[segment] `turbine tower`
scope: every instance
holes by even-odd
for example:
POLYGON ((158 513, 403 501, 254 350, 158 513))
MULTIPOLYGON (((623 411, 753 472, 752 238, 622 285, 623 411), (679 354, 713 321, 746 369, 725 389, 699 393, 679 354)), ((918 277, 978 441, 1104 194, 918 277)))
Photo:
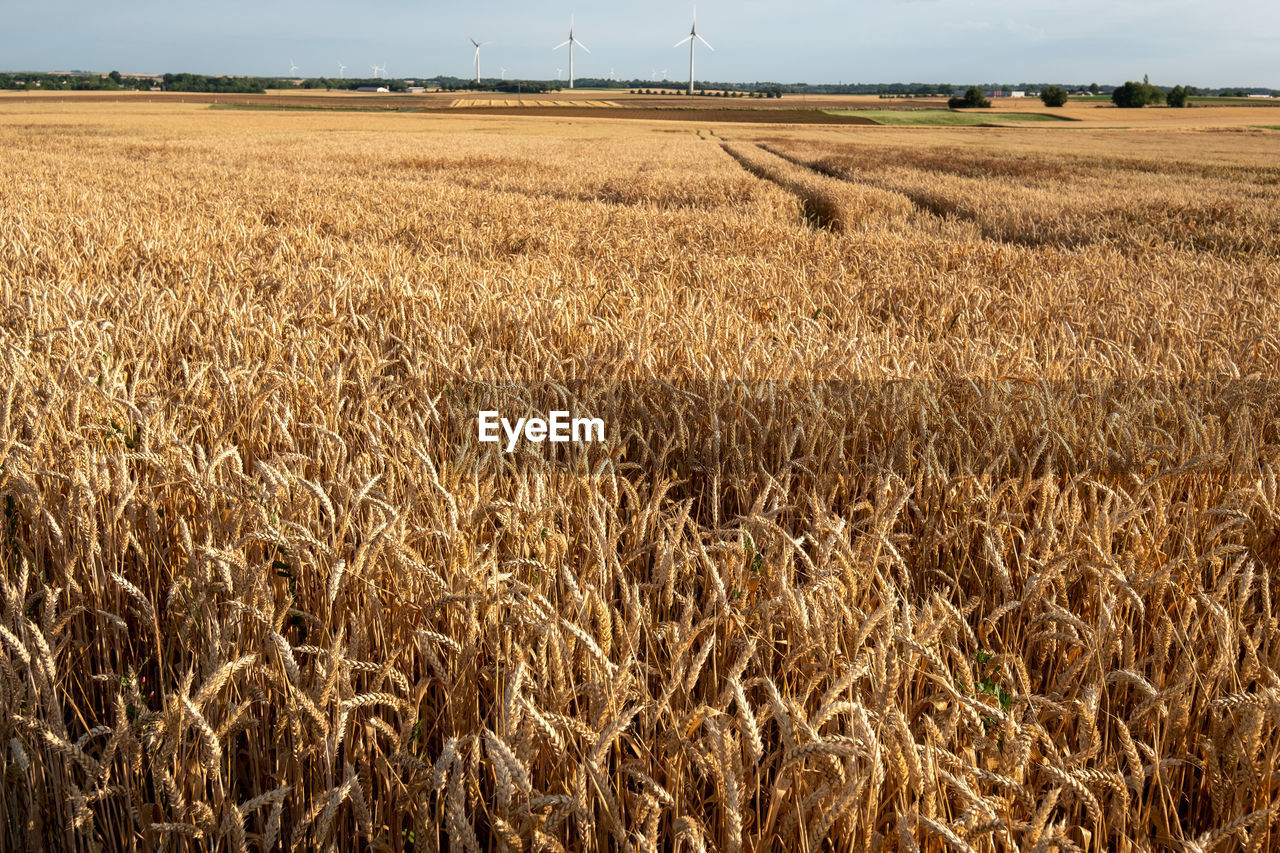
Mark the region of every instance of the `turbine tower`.
POLYGON ((574 89, 573 49, 575 45, 590 53, 590 50, 583 44, 575 38, 574 31, 574 20, 571 15, 571 26, 568 39, 552 49, 557 50, 567 45, 569 48, 569 88, 574 89))
POLYGON ((480 48, 485 45, 491 44, 493 43, 488 41, 482 42, 477 41, 473 38, 469 38, 469 39, 475 47, 474 63, 475 65, 475 80, 478 85, 480 82, 479 61, 480 48))
POLYGON ((690 60, 689 83, 688 92, 691 96, 694 92, 694 53, 696 42, 700 41, 709 49, 714 51, 714 48, 703 38, 696 32, 696 6, 694 6, 693 24, 689 35, 674 46, 679 47, 688 41, 690 48, 690 60))

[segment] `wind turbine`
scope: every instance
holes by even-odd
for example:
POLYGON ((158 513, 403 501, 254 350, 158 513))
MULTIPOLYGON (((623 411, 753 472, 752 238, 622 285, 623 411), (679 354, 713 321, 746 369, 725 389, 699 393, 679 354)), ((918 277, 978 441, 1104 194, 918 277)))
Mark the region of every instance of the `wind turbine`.
POLYGON ((296 65, 292 59, 290 59, 290 74, 296 76, 299 69, 296 65))
POLYGON ((504 81, 505 81, 505 67, 500 67, 500 79, 504 81))
POLYGON ((345 79, 345 71, 347 67, 344 63, 339 62, 338 64, 340 69, 339 76, 340 79, 345 79))
POLYGON ((693 24, 689 35, 684 38, 673 47, 679 47, 688 41, 690 48, 690 61, 689 84, 688 92, 691 96, 694 91, 694 50, 697 41, 701 41, 707 48, 714 51, 714 48, 703 38, 696 32, 696 7, 695 5, 693 16, 693 24))
POLYGON ((557 68, 557 81, 561 80, 562 78, 563 73, 563 69, 561 68, 557 68))
POLYGON ((488 41, 484 42, 479 42, 472 38, 469 39, 475 47, 474 64, 475 62, 475 80, 478 85, 480 82, 479 63, 478 61, 481 47, 493 43, 488 41))
POLYGON ((590 50, 578 40, 574 37, 574 20, 571 15, 571 26, 568 39, 552 49, 557 50, 567 45, 569 48, 569 88, 574 89, 573 49, 575 45, 581 48, 590 54, 590 50))

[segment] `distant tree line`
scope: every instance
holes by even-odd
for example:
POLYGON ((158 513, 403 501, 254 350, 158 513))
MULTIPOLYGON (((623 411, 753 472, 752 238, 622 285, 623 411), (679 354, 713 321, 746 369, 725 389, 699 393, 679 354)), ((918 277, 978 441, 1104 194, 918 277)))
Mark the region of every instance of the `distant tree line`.
POLYGON ((156 87, 167 91, 192 92, 262 93, 268 88, 263 78, 194 75, 196 74, 165 74, 161 77, 139 76, 126 76, 117 71, 112 71, 107 74, 84 74, 10 73, 0 74, 0 89, 46 91, 148 91, 156 87))
MULTIPOLYGON (((695 90, 704 94, 742 93, 746 96, 778 98, 786 94, 835 95, 839 94, 876 95, 887 98, 954 96, 964 99, 966 90, 1040 92, 1043 99, 1045 91, 1062 92, 1111 97, 1118 107, 1165 103, 1184 107, 1191 96, 1244 97, 1250 95, 1271 95, 1280 98, 1280 90, 1256 87, 1204 89, 1188 86, 1164 88, 1143 81, 1114 86, 1097 84, 995 83, 961 86, 948 83, 889 83, 789 84, 765 81, 745 82, 695 81, 695 90)), ((69 73, 23 72, 0 73, 0 90, 148 90, 157 86, 167 91, 214 93, 262 93, 269 89, 323 89, 346 90, 370 86, 384 87, 393 92, 406 92, 412 78, 304 78, 200 75, 189 73, 170 73, 157 77, 73 71, 69 73)), ((416 78, 417 84, 449 91, 487 91, 509 93, 542 93, 559 90, 564 84, 555 80, 483 80, 478 84, 472 79, 443 76, 430 78, 416 78)), ((686 86, 670 80, 658 82, 636 78, 628 80, 582 77, 574 79, 578 87, 626 91, 652 89, 686 92, 686 86)))
POLYGON ((292 79, 262 78, 267 89, 287 89, 294 88, 308 90, 352 90, 365 87, 384 88, 391 92, 407 92, 410 83, 403 79, 369 78, 335 78, 322 77, 318 78, 310 78, 297 82, 292 79))
MULTIPOLYGON (((479 84, 473 79, 466 80, 452 77, 433 78, 430 82, 443 91, 474 91, 516 94, 538 94, 561 90, 561 84, 556 81, 539 81, 518 79, 504 80, 483 79, 479 84)), ((585 81, 578 79, 578 85, 588 85, 585 81)))
POLYGON ((150 89, 153 84, 152 78, 124 78, 117 71, 109 74, 92 74, 6 73, 0 74, 0 89, 9 90, 101 90, 150 89))
POLYGON ((218 77, 185 73, 173 74, 163 74, 161 86, 164 90, 176 92, 208 93, 265 94, 267 86, 261 78, 231 77, 218 77))
MULTIPOLYGON (((754 99, 767 98, 781 98, 783 93, 772 91, 764 92, 754 91, 750 92, 721 89, 717 90, 711 90, 703 88, 696 88, 693 94, 697 96, 732 98, 750 98, 754 99)), ((677 88, 646 88, 629 89, 630 94, 637 95, 653 95, 669 97, 684 96, 689 95, 687 87, 677 88)))

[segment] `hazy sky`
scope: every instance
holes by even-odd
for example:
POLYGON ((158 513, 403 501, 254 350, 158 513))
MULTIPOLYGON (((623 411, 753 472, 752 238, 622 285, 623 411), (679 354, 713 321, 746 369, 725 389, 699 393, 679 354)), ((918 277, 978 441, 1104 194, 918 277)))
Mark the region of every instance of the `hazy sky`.
MULTIPOLYGON (((390 76, 471 75, 473 50, 466 37, 495 41, 482 52, 482 75, 496 77, 503 66, 508 77, 551 78, 568 65, 566 52, 550 50, 567 35, 570 13, 576 14, 578 36, 593 53, 575 55, 577 76, 606 76, 612 68, 620 78, 645 78, 666 68, 671 79, 687 78, 688 50, 671 47, 689 30, 691 3, 660 0, 635 5, 577 2, 531 4, 506 0, 467 3, 220 0, 204 3, 64 0, 36 3, 15 1, 0 15, 0 70, 103 70, 286 75, 292 58, 304 76, 337 76, 339 60, 349 65, 347 76, 370 75, 370 64, 386 64, 390 76)), ((1251 0, 1078 0, 1067 4, 1019 0, 794 0, 790 2, 703 0, 698 7, 699 31, 716 49, 699 51, 697 78, 717 81, 846 82, 1121 82, 1147 74, 1158 84, 1280 86, 1280 3, 1251 0)))

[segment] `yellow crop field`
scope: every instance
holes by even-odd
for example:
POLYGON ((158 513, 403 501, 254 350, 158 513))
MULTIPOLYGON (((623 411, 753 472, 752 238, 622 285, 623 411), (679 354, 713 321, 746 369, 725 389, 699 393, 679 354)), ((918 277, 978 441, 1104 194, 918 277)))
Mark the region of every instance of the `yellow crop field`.
POLYGON ((1261 851, 1280 840, 1280 138, 1275 131, 1154 122, 1136 127, 909 128, 530 116, 251 110, 91 99, 0 101, 0 850, 100 850, 1261 851), (524 418, 555 410, 603 421, 602 442, 483 442, 483 411, 524 418))

